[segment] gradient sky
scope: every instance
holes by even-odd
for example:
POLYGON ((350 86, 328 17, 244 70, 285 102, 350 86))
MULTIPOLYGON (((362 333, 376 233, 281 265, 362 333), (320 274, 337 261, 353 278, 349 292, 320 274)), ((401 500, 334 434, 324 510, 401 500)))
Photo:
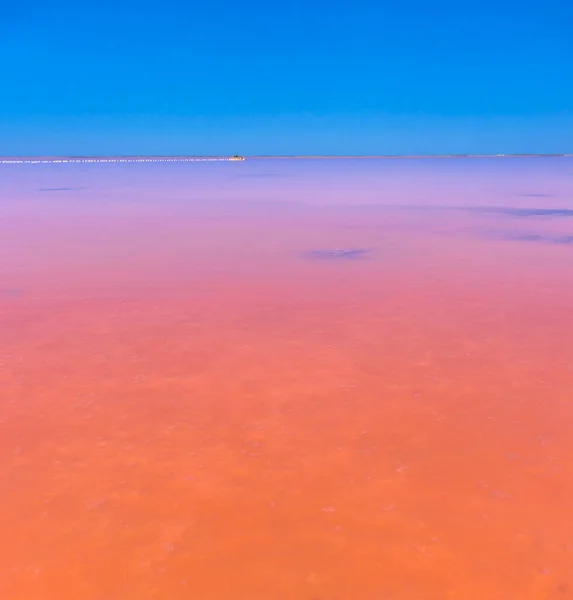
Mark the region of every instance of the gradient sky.
POLYGON ((476 2, 411 0, 407 3, 374 0, 367 2, 289 0, 285 2, 209 0, 184 4, 168 0, 157 3, 135 1, 62 4, 32 0, 19 7, 4 8, 0 25, 0 50, 4 61, 0 70, 0 155, 83 154, 381 154, 469 152, 573 152, 573 3, 569 0, 535 2, 487 0, 476 2))

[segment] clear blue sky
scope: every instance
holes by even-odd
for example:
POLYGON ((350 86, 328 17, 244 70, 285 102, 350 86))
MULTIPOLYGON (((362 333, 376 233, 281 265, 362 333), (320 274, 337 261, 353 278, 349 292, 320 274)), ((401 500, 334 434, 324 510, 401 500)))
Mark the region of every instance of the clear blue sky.
POLYGON ((29 1, 3 10, 0 26, 0 154, 279 154, 308 153, 333 154, 479 152, 573 152, 573 2, 569 0, 546 1, 486 0, 479 2, 409 0, 405 2, 379 0, 350 2, 315 0, 236 0, 134 2, 62 3, 29 1))

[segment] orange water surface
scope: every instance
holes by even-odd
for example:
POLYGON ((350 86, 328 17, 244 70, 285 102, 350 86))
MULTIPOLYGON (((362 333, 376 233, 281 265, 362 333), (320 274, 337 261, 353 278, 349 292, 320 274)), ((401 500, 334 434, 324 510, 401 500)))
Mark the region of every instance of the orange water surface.
POLYGON ((6 165, 0 173, 0 594, 1 600, 510 600, 573 598, 573 238, 573 160, 556 158, 488 161, 246 161, 240 164, 130 165, 6 165), (354 257, 339 251, 361 249, 354 257))

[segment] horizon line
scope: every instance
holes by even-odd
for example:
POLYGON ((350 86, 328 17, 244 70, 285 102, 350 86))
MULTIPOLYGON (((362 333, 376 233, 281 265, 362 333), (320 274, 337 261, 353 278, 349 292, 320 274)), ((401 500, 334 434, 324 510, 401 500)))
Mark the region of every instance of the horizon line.
POLYGON ((515 157, 573 157, 573 153, 458 153, 452 154, 441 153, 437 154, 397 154, 363 155, 359 154, 345 155, 338 155, 318 154, 314 155, 294 154, 255 154, 251 155, 245 154, 240 155, 212 154, 196 155, 192 154, 186 155, 180 154, 176 155, 164 154, 75 154, 57 155, 53 154, 15 155, 0 155, 0 160, 20 159, 25 160, 47 159, 51 160, 80 159, 130 158, 171 159, 211 158, 216 159, 270 159, 274 158, 287 159, 368 159, 431 158, 492 158, 515 157))

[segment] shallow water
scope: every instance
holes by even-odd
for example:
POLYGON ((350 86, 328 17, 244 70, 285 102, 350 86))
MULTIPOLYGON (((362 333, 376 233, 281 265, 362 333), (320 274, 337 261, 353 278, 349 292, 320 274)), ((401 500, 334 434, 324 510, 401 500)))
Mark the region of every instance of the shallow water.
POLYGON ((180 600, 400 600, 573 598, 573 317, 573 224, 573 162, 572 158, 473 160, 305 160, 139 165, 1 165, 0 187, 0 597, 15 600, 180 600))

